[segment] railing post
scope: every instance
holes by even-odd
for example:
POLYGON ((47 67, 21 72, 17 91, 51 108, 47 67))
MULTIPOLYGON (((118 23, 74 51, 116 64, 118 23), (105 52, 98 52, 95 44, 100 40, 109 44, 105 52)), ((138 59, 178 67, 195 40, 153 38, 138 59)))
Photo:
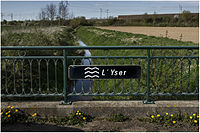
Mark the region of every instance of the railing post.
POLYGON ((62 105, 67 105, 71 104, 71 100, 70 102, 67 96, 67 70, 66 72, 67 68, 67 60, 66 53, 66 49, 64 49, 63 52, 63 89, 64 97, 64 101, 61 102, 62 105))
POLYGON ((151 60, 150 53, 150 49, 147 49, 147 81, 146 96, 146 100, 143 101, 144 104, 154 104, 154 101, 150 100, 150 58, 151 60))

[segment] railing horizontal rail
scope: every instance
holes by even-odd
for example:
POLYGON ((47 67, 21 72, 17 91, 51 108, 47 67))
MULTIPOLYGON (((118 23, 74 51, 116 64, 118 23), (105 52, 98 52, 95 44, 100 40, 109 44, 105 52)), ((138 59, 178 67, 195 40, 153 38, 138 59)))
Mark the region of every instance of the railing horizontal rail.
POLYGON ((59 96, 64 96, 64 94, 47 94, 49 95, 45 94, 28 94, 24 95, 20 94, 16 95, 8 94, 10 95, 1 94, 1 97, 46 97, 59 96))
MULTIPOLYGON (((67 56, 68 59, 91 59, 95 58, 93 59, 100 58, 100 59, 107 58, 131 58, 135 59, 139 58, 144 59, 147 57, 145 56, 93 56, 89 57, 81 56, 67 56)), ((63 56, 2 56, 4 57, 0 57, 3 59, 63 59, 63 56)), ((197 56, 151 56, 150 58, 154 59, 155 58, 160 58, 164 59, 165 58, 170 59, 174 58, 175 59, 181 59, 181 58, 185 59, 189 58, 193 59, 196 58, 200 58, 197 56)))
POLYGON ((200 94, 196 93, 151 93, 150 96, 181 96, 179 95, 184 96, 196 96, 194 95, 198 96, 200 94))
MULTIPOLYGON (((124 59, 128 58, 137 59, 137 58, 144 59, 148 57, 144 56, 93 56, 89 57, 81 56, 69 56, 66 58, 71 59, 84 59, 82 58, 87 59, 91 59, 95 58, 93 59, 99 58, 101 59, 106 58, 110 58, 108 59, 112 58, 116 58, 114 59, 119 58, 124 58, 124 59)), ((158 58, 165 59, 163 58, 172 59, 181 59, 181 58, 183 59, 192 58, 190 59, 199 58, 198 56, 152 56, 149 58, 155 59, 153 58, 158 58)))
POLYGON ((199 49, 199 47, 197 46, 1 46, 1 49, 4 50, 20 50, 18 49, 24 50, 28 49, 33 50, 45 50, 50 49, 48 50, 63 49, 61 50, 66 49, 199 49))
POLYGON ((2 56, 4 57, 0 57, 3 59, 63 59, 63 56, 2 56))
POLYGON ((68 59, 84 59, 82 58, 87 59, 91 59, 89 58, 94 59, 101 58, 99 59, 108 58, 131 58, 135 59, 139 58, 144 59, 147 57, 145 56, 93 56, 89 57, 81 56, 67 56, 68 59))
POLYGON ((154 59, 155 57, 156 59, 159 58, 165 59, 163 58, 170 59, 186 59, 191 58, 189 59, 200 58, 197 56, 151 56, 150 58, 154 59))

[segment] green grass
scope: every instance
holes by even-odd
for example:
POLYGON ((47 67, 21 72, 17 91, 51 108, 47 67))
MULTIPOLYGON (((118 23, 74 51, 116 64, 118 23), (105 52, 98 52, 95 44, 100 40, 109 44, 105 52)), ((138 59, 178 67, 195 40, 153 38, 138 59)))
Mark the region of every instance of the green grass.
MULTIPOLYGON (((165 59, 160 60, 153 59, 151 60, 150 81, 151 83, 150 87, 152 92, 172 92, 170 91, 179 92, 180 90, 180 82, 182 78, 182 91, 185 92, 189 89, 189 91, 193 92, 197 89, 198 85, 197 72, 198 67, 197 64, 198 64, 197 60, 163 60, 165 59), (191 63, 190 73, 190 77, 188 77, 189 69, 187 64, 191 63), (181 63, 183 63, 182 70, 183 70, 181 79, 181 63)), ((108 30, 99 29, 94 27, 80 27, 77 31, 77 35, 83 42, 89 46, 197 46, 199 45, 192 42, 184 42, 179 40, 171 39, 165 37, 161 37, 149 36, 141 34, 135 34, 123 32, 108 30)), ((93 63, 97 65, 116 64, 116 65, 131 64, 140 65, 142 69, 141 79, 137 79, 109 80, 94 80, 93 91, 96 92, 102 93, 106 91, 111 93, 114 92, 119 93, 123 90, 124 93, 130 92, 140 92, 144 93, 146 89, 146 60, 142 59, 98 59, 93 59, 93 63)), ((90 50, 93 56, 100 56, 104 55, 111 56, 147 56, 147 50, 90 50)), ((151 50, 151 56, 176 56, 193 55, 198 56, 198 50, 189 51, 185 50, 151 50)), ((114 97, 106 97, 95 97, 95 99, 142 99, 145 97, 114 97)), ((172 97, 176 99, 179 97, 172 97)), ((191 99, 194 97, 188 97, 191 99)), ((158 97, 153 97, 156 99, 158 97)))
MULTIPOLYGON (((22 27, 17 27, 17 29, 14 28, 13 30, 9 29, 4 29, 4 33, 1 35, 2 41, 1 39, 2 46, 70 46, 77 45, 75 39, 71 33, 72 29, 68 27, 50 27, 36 28, 29 27, 29 30, 22 27)), ((16 84, 16 88, 18 93, 22 93, 22 63, 23 61, 24 79, 24 87, 26 93, 30 93, 31 88, 30 85, 30 60, 16 60, 15 68, 16 84)), ((55 62, 57 61, 52 59, 48 60, 42 59, 40 67, 41 73, 41 83, 42 93, 47 93, 47 61, 49 61, 48 65, 49 67, 49 80, 50 86, 49 90, 51 94, 55 92, 55 62)), ((13 78, 14 74, 13 69, 13 60, 2 60, 1 68, 2 76, 2 94, 5 94, 6 89, 5 82, 6 84, 5 69, 7 70, 7 85, 9 93, 14 93, 14 85, 13 78), (5 66, 7 62, 7 66, 5 66)), ((63 56, 63 50, 31 50, 27 51, 7 50, 2 50, 2 56, 18 56, 18 54, 23 55, 26 51, 26 56, 63 56)), ((32 60, 32 65, 33 93, 38 93, 39 84, 38 63, 39 62, 35 59, 32 60)), ((57 85, 59 94, 63 92, 63 62, 59 59, 57 62, 57 77, 58 83, 57 85)), ((81 55, 80 51, 72 50, 66 52, 69 55, 81 55)), ((68 65, 73 64, 69 60, 68 65)), ((68 84, 72 84, 69 81, 68 84)))

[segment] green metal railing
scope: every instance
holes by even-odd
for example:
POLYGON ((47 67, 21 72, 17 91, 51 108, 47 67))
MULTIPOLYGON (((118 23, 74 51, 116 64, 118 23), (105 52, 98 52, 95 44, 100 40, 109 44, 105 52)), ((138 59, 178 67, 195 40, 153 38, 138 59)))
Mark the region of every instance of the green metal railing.
POLYGON ((63 104, 70 103, 69 97, 72 96, 146 96, 144 103, 153 103, 150 97, 157 96, 182 96, 186 95, 197 96, 199 95, 199 63, 198 46, 86 46, 19 46, 1 46, 2 53, 1 60, 1 74, 2 72, 1 81, 1 97, 31 97, 54 96, 60 96, 65 98, 63 104), (80 64, 83 59, 89 61, 91 65, 105 65, 112 64, 116 65, 135 64, 140 65, 142 69, 142 75, 140 79, 118 80, 99 80, 89 81, 88 92, 84 91, 85 87, 84 88, 85 81, 72 81, 67 78, 67 74, 68 66, 74 64, 80 64), (76 51, 79 50, 90 50, 93 56, 74 55, 72 51, 76 51), (80 92, 77 92, 76 87, 77 82, 81 83, 80 92))

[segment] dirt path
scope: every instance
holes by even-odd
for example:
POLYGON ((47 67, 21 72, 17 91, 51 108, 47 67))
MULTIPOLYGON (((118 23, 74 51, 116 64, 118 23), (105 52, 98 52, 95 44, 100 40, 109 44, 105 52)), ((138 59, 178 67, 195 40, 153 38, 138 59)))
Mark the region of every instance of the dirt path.
POLYGON ((165 37, 166 37, 166 31, 168 31, 167 36, 167 37, 175 39, 180 40, 182 33, 182 41, 191 41, 195 43, 199 43, 199 27, 146 27, 128 26, 120 26, 114 27, 110 26, 106 27, 105 25, 105 27, 101 26, 103 27, 99 27, 97 28, 112 30, 120 31, 124 32, 128 32, 138 34, 143 34, 152 36, 165 37))

